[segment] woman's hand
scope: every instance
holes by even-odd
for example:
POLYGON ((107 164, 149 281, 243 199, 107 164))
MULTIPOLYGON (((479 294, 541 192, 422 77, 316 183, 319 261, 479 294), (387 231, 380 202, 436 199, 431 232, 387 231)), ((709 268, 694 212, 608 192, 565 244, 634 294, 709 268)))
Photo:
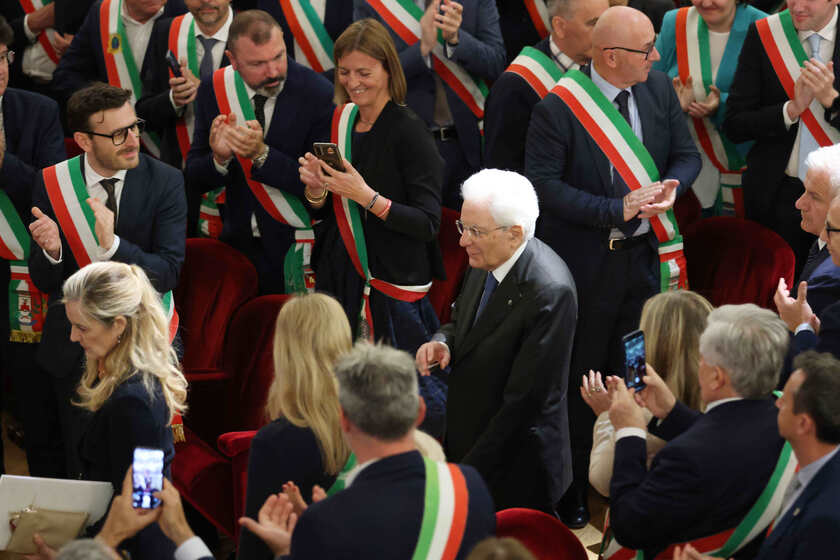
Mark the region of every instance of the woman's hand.
POLYGON ((580 389, 583 399, 586 403, 593 411, 597 417, 603 412, 609 410, 611 403, 611 394, 607 390, 603 383, 601 373, 590 370, 588 376, 584 375, 582 379, 582 385, 580 389))
POLYGON ((309 152, 302 157, 298 158, 299 166, 299 175, 302 182, 309 188, 310 194, 314 197, 319 196, 325 189, 326 176, 322 173, 319 159, 309 152))
POLYGON ((307 509, 308 505, 303 498, 299 489, 294 482, 288 481, 282 485, 283 493, 288 497, 293 508, 293 512, 299 517, 307 509))
POLYGON ((343 164, 345 168, 345 172, 337 171, 321 160, 318 160, 322 173, 325 177, 326 187, 330 192, 347 198, 356 202, 363 207, 367 207, 370 203, 375 193, 373 189, 367 185, 364 179, 348 160, 342 158, 343 164))

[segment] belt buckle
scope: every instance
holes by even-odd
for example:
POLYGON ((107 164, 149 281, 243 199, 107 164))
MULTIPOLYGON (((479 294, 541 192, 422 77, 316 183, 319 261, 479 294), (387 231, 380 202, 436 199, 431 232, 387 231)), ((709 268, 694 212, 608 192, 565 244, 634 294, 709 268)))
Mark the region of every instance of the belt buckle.
POLYGON ((611 238, 610 237, 608 246, 610 251, 615 251, 619 248, 615 245, 615 242, 621 241, 620 239, 616 238, 611 238))
POLYGON ((437 132, 441 142, 446 142, 451 140, 454 136, 450 133, 455 127, 450 126, 448 127, 443 127, 439 128, 437 132))

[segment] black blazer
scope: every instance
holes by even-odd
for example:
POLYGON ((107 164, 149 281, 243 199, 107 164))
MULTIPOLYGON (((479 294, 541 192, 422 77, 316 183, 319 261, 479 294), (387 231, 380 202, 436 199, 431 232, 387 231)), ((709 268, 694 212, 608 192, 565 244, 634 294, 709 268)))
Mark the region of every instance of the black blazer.
POLYGON ((796 334, 793 338, 791 346, 791 354, 795 356, 804 351, 813 349, 819 352, 829 352, 840 360, 840 300, 824 309, 820 318, 821 323, 819 335, 809 330, 803 330, 796 334))
MULTIPOLYGON (((814 313, 821 318, 824 310, 834 303, 840 301, 840 267, 834 264, 829 253, 826 245, 818 253, 814 261, 806 264, 800 276, 802 280, 807 280, 807 301, 814 313)), ((791 297, 796 297, 797 286, 791 286, 791 297)))
MULTIPOLYGON (((610 523, 617 541, 624 546, 643 551, 650 559, 670 544, 684 542, 733 528, 742 520, 764 489, 777 463, 784 441, 778 433, 777 414, 773 398, 724 402, 703 415, 679 403, 658 427, 655 417, 649 426, 650 432, 669 442, 654 458, 649 471, 646 467, 646 446, 643 438, 627 437, 616 441, 614 467, 610 490, 610 523)), ((738 552, 735 558, 752 558, 760 542, 760 537, 738 552)))
MULTIPOLYGON (((410 558, 416 546, 422 521, 426 475, 423 460, 419 452, 413 451, 383 458, 363 469, 346 489, 320 502, 310 505, 298 521, 292 538, 290 559, 308 559, 321 558, 355 560, 361 558, 410 558)), ((465 531, 456 558, 463 559, 479 541, 494 534, 496 525, 493 503, 479 474, 470 466, 458 465, 466 481, 468 496, 468 509, 465 531)))
POLYGON ((473 323, 488 272, 477 269, 469 269, 453 309, 452 322, 443 326, 433 339, 441 340, 449 346, 451 357, 447 411, 446 451, 449 458, 472 465, 481 473, 494 495, 505 485, 516 487, 522 484, 514 475, 516 461, 536 462, 544 465, 547 472, 546 487, 554 504, 565 492, 572 479, 566 396, 570 358, 578 310, 575 283, 564 262, 543 242, 534 238, 528 241, 524 251, 490 298, 478 320, 473 323))
MULTIPOLYGON (((777 191, 785 176, 785 171, 796 138, 798 123, 794 123, 788 130, 784 127, 783 106, 789 99, 780 82, 764 49, 754 23, 749 28, 741 52, 727 103, 723 129, 724 134, 734 142, 755 141, 747 156, 747 168, 742 179, 745 209, 748 218, 763 220, 772 218, 777 191)), ((835 41, 833 58, 835 73, 834 87, 840 90, 840 41, 835 41)), ((836 128, 840 128, 840 112, 835 111, 835 118, 829 123, 836 128)))
MULTIPOLYGON (((186 206, 182 174, 175 169, 141 153, 139 165, 127 171, 121 196, 115 234, 120 237, 120 245, 111 260, 140 266, 145 271, 156 290, 162 294, 175 288, 185 252, 186 206)), ((37 357, 38 364, 52 374, 59 377, 65 376, 78 367, 83 351, 77 343, 70 341, 70 325, 61 302, 63 282, 79 268, 63 232, 61 232, 62 261, 56 265, 49 262, 40 247, 34 246, 29 259, 30 274, 36 286, 49 295, 49 308, 37 357)), ((31 202, 52 219, 57 220, 47 195, 42 176, 40 176, 31 202)))

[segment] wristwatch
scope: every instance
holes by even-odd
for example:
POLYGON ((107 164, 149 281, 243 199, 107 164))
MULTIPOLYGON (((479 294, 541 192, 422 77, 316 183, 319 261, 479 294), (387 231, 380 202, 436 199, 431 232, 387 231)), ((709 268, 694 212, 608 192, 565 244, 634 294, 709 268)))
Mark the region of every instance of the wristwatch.
POLYGON ((266 144, 264 144, 264 148, 261 153, 260 153, 252 159, 252 163, 254 167, 259 168, 264 164, 268 156, 269 152, 269 146, 266 144))

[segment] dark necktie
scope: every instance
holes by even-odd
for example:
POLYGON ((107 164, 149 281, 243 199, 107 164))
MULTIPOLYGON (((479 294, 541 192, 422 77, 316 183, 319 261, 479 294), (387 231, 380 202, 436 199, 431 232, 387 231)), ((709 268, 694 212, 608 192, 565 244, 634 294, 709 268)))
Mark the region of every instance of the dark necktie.
POLYGON ((115 183, 119 180, 116 178, 110 178, 106 179, 102 179, 100 183, 108 194, 105 203, 106 207, 114 213, 114 222, 116 225, 117 219, 117 203, 115 191, 115 183))
MULTIPOLYGON (((612 173, 612 188, 614 197, 623 197, 630 192, 629 188, 621 176, 617 169, 613 168, 612 173)), ((619 112, 629 125, 631 125, 629 110, 629 97, 630 93, 626 90, 621 90, 614 99, 618 106, 619 112)), ((631 237, 641 223, 640 219, 634 217, 633 219, 620 225, 618 229, 627 237, 631 237)))
POLYGON ((201 43, 204 51, 200 64, 199 73, 199 77, 202 81, 211 76, 214 70, 214 66, 212 52, 212 48, 218 40, 217 39, 205 37, 199 34, 197 37, 201 43))
MULTIPOLYGON (((805 264, 800 274, 799 281, 810 281, 811 276, 819 265, 821 261, 820 257, 821 253, 821 249, 819 247, 818 241, 814 241, 811 247, 805 264)), ((796 298, 797 287, 795 284, 791 289, 791 296, 796 298)))
POLYGON ((478 319, 498 285, 498 282, 492 272, 488 272, 485 282, 484 289, 475 315, 474 324, 478 319))
POLYGON ((266 96, 260 94, 256 94, 253 96, 254 108, 255 116, 263 131, 263 134, 265 134, 265 115, 264 108, 267 100, 266 96))

